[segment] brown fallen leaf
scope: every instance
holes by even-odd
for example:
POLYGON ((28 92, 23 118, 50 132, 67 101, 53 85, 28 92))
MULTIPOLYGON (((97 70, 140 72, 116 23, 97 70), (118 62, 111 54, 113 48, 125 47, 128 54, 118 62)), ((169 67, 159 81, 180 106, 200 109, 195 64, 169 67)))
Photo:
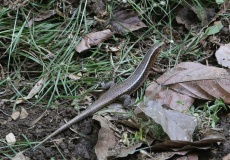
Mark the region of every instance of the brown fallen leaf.
POLYGON ((153 153, 152 155, 154 160, 164 160, 162 159, 166 160, 169 159, 173 157, 176 158, 175 156, 179 155, 180 157, 185 155, 189 153, 189 151, 183 151, 173 152, 167 151, 169 152, 161 152, 153 153))
POLYGON ((106 5, 105 5, 103 0, 95 0, 97 1, 93 0, 89 0, 91 1, 88 1, 87 7, 89 7, 93 13, 97 15, 99 17, 103 17, 106 13, 106 5))
POLYGON ((141 143, 136 143, 138 144, 131 145, 127 147, 121 147, 118 151, 117 149, 118 152, 116 153, 118 153, 117 157, 126 157, 130 154, 134 154, 137 150, 137 148, 138 148, 143 144, 141 143))
POLYGON ((161 103, 160 103, 156 101, 149 100, 147 99, 145 103, 146 103, 145 107, 143 107, 141 108, 145 114, 151 118, 157 123, 161 125, 165 133, 167 133, 167 134, 171 140, 191 141, 192 141, 192 136, 196 126, 197 126, 197 119, 191 116, 172 110, 169 110, 162 107, 161 103))
POLYGON ((120 33, 124 33, 134 31, 144 27, 148 27, 139 19, 138 14, 138 13, 132 10, 126 9, 120 9, 120 8, 113 11, 113 18, 110 22, 111 27, 113 31, 120 33))
POLYGON ((176 151, 181 151, 197 149, 204 150, 210 149, 211 145, 211 144, 219 142, 223 142, 225 141, 225 137, 221 134, 219 134, 219 135, 212 138, 206 138, 202 139, 199 141, 192 142, 184 141, 165 141, 161 143, 158 143, 154 145, 152 145, 151 149, 154 151, 169 151, 167 150, 176 151))
POLYGON ((212 19, 213 20, 210 20, 208 25, 214 22, 215 20, 216 22, 216 19, 228 11, 230 7, 230 1, 226 0, 228 1, 224 1, 224 3, 219 7, 220 9, 220 11, 216 14, 215 15, 212 19))
POLYGON ((184 25, 186 29, 191 30, 189 29, 194 29, 194 26, 200 27, 199 26, 202 24, 203 26, 207 24, 211 18, 215 16, 215 9, 213 8, 207 8, 196 6, 188 5, 186 2, 182 1, 182 5, 185 6, 179 11, 177 17, 176 15, 176 19, 177 23, 182 24, 184 25), (200 23, 201 20, 202 23, 200 23))
POLYGON ((79 51, 79 53, 84 51, 90 48, 92 47, 90 46, 94 46, 111 37, 114 34, 110 31, 112 30, 107 29, 106 30, 90 33, 85 35, 81 41, 76 47, 77 48, 75 48, 78 53, 79 51))
MULTIPOLYGON (((98 141, 95 147, 95 151, 98 159, 105 159, 114 158, 125 157, 136 152, 137 150, 142 144, 141 142, 127 146, 123 143, 122 142, 123 138, 121 139, 115 137, 115 132, 114 132, 116 129, 116 134, 121 134, 121 132, 121 131, 116 128, 111 122, 104 118, 98 115, 94 115, 93 118, 94 119, 100 122, 101 128, 98 135, 98 141)), ((125 132, 123 131, 122 131, 123 134, 125 132)))
POLYGON ((224 46, 220 46, 220 48, 216 51, 215 55, 217 59, 218 63, 219 64, 225 67, 226 67, 230 68, 230 43, 226 44, 224 46))
POLYGON ((98 139, 97 143, 95 147, 95 152, 97 156, 97 159, 105 160, 110 156, 109 153, 109 149, 111 149, 115 147, 116 143, 115 139, 115 135, 114 131, 110 128, 110 124, 111 126, 112 124, 102 117, 97 115, 96 115, 92 118, 100 122, 101 128, 99 131, 98 135, 98 139))
POLYGON ((177 23, 182 24, 186 27, 185 28, 189 30, 194 23, 198 21, 198 18, 195 16, 194 15, 193 11, 188 9, 189 8, 182 8, 176 17, 176 19, 177 23), (193 16, 194 18, 192 19, 189 17, 193 16))
POLYGON ((214 17, 216 13, 215 12, 215 8, 206 8, 198 6, 194 6, 190 8, 192 9, 194 13, 196 13, 197 16, 204 26, 205 25, 212 19, 210 18, 213 18, 214 17))
POLYGON ((221 98, 224 102, 229 104, 230 102, 230 74, 229 70, 221 68, 213 67, 191 62, 185 62, 179 64, 173 69, 170 70, 159 78, 158 77, 157 82, 161 85, 168 87, 173 90, 181 94, 184 94, 190 96, 194 98, 209 100, 213 100, 217 98, 221 98))
POLYGON ((34 22, 38 21, 42 21, 56 14, 57 12, 54 10, 46 10, 48 11, 44 11, 39 14, 35 17, 30 20, 29 21, 27 25, 25 26, 27 27, 31 27, 34 22))
POLYGON ((157 101, 166 106, 174 110, 181 112, 188 110, 191 105, 193 104, 194 100, 194 99, 187 95, 183 94, 181 94, 167 87, 158 85, 156 82, 152 82, 151 85, 148 86, 145 92, 145 97, 149 99, 150 100, 157 101))

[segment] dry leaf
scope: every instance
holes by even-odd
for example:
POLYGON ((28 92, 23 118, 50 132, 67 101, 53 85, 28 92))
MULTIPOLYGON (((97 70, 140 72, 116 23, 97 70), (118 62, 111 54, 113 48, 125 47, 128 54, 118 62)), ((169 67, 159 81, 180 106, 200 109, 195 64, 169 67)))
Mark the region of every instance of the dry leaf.
MULTIPOLYGON (((203 23, 203 25, 207 24, 207 23, 211 18, 215 16, 216 12, 215 14, 215 8, 206 8, 197 6, 193 6, 192 8, 191 6, 191 10, 195 11, 194 12, 202 23, 203 23)), ((192 19, 191 17, 190 19, 192 19)))
POLYGON ((180 155, 180 157, 189 153, 189 151, 180 151, 176 152, 159 152, 153 153, 153 159, 160 160, 164 160, 162 159, 167 160, 173 157, 175 158, 176 155, 180 155))
POLYGON ((107 30, 96 32, 90 33, 85 35, 85 36, 81 41, 76 47, 76 51, 79 52, 79 53, 84 51, 90 48, 92 47, 90 46, 94 46, 111 37, 113 34, 109 29, 105 29, 107 30))
POLYGON ((151 148, 154 152, 154 150, 160 151, 159 150, 165 151, 169 150, 178 151, 189 150, 198 149, 205 150, 210 149, 212 143, 223 142, 225 141, 225 139, 222 135, 218 135, 220 136, 210 139, 203 139, 199 141, 192 142, 184 141, 164 141, 164 142, 153 145, 151 148))
POLYGON ((83 74, 79 72, 77 75, 73 74, 68 74, 67 77, 71 79, 76 81, 80 79, 81 79, 82 75, 83 74))
POLYGON ((47 76, 45 77, 40 79, 35 85, 26 97, 20 98, 19 97, 16 101, 16 104, 19 104, 25 101, 26 100, 30 99, 40 91, 44 84, 47 80, 48 79, 47 76))
POLYGON ((27 27, 31 27, 34 22, 38 21, 42 21, 56 14, 56 11, 54 10, 46 10, 48 11, 44 11, 42 12, 34 18, 31 19, 26 26, 27 27))
POLYGON ((109 50, 113 52, 117 52, 120 51, 120 47, 118 46, 114 47, 109 47, 109 50))
POLYGON ((139 148, 142 144, 143 143, 138 143, 133 145, 132 145, 128 147, 124 147, 120 148, 117 152, 118 153, 117 157, 126 157, 130 154, 135 154, 133 153, 137 152, 137 148, 139 148))
POLYGON ((199 26, 200 22, 201 21, 203 25, 207 24, 207 23, 211 18, 215 16, 215 9, 213 8, 202 8, 198 6, 186 6, 179 11, 177 17, 176 15, 176 19, 177 23, 182 24, 184 25, 186 29, 190 30, 191 29, 195 29, 191 27, 198 26, 199 26))
POLYGON ((10 159, 12 160, 30 160, 30 158, 23 155, 23 152, 18 152, 18 154, 17 152, 15 156, 10 159))
POLYGON ((199 160, 198 153, 188 153, 186 157, 184 158, 187 160, 187 159, 190 160, 199 160))
POLYGON ((230 43, 226 44, 224 46, 220 46, 220 48, 216 51, 215 55, 217 59, 218 63, 219 64, 225 67, 226 67, 230 68, 230 43))
POLYGON ((122 33, 134 31, 144 27, 148 27, 139 19, 138 14, 138 13, 132 10, 124 9, 116 9, 118 10, 114 10, 113 15, 114 20, 111 20, 110 24, 113 30, 119 33, 122 33))
POLYGON ((145 97, 149 99, 150 100, 158 101, 159 102, 163 105, 165 105, 170 108, 174 110, 176 110, 180 112, 186 111, 191 106, 194 101, 193 98, 192 98, 187 95, 181 94, 164 86, 161 86, 156 83, 157 82, 152 82, 151 85, 148 86, 145 92, 145 97))
POLYGON ((110 124, 111 126, 112 124, 102 117, 97 115, 96 115, 92 118, 100 122, 101 128, 99 131, 98 135, 98 139, 97 143, 95 147, 95 152, 97 156, 97 159, 104 160, 106 160, 109 155, 109 150, 115 147, 116 143, 115 139, 115 135, 114 131, 110 128, 110 124))
POLYGON ((22 107, 23 108, 21 108, 20 119, 24 119, 29 115, 27 111, 22 107))
POLYGON ((196 23, 193 21, 198 19, 196 18, 198 17, 194 16, 194 15, 193 11, 188 9, 189 8, 182 8, 176 17, 176 19, 177 23, 182 24, 186 27, 185 28, 189 30, 192 25, 192 24, 196 23), (192 16, 195 18, 192 19, 189 17, 192 16))
POLYGON ((116 158, 121 157, 125 157, 129 154, 132 154, 136 152, 137 151, 136 149, 142 145, 142 143, 138 143, 127 147, 123 145, 120 143, 118 143, 122 141, 121 139, 120 141, 116 140, 114 129, 115 130, 119 133, 119 130, 115 127, 109 121, 102 117, 97 115, 94 115, 93 118, 94 119, 100 122, 101 128, 98 135, 98 141, 95 147, 95 151, 98 159, 108 159, 111 157, 116 158))
POLYGON ((222 160, 230 160, 230 153, 224 157, 223 158, 222 160))
POLYGON ((89 7, 91 11, 99 17, 104 17, 107 12, 106 11, 106 5, 105 5, 103 0, 90 0, 92 1, 88 1, 87 7, 89 7))
POLYGON ((157 123, 161 125, 164 131, 169 137, 172 141, 173 140, 192 141, 192 136, 196 126, 197 126, 197 119, 191 116, 172 110, 170 110, 163 108, 159 102, 150 100, 151 101, 146 100, 146 105, 142 109, 145 114, 151 118, 157 123))
POLYGON ((13 112, 11 116, 12 119, 15 120, 20 116, 20 112, 16 110, 14 111, 13 112))
POLYGON ((12 146, 13 145, 16 143, 16 139, 13 133, 8 133, 10 134, 6 135, 6 140, 8 144, 12 146))
POLYGON ((229 70, 221 68, 213 67, 191 62, 185 62, 177 65, 175 69, 172 69, 167 72, 157 79, 157 82, 161 85, 168 87, 181 94, 183 94, 196 98, 208 100, 213 100, 217 98, 221 98, 226 103, 230 103, 230 74, 229 70))

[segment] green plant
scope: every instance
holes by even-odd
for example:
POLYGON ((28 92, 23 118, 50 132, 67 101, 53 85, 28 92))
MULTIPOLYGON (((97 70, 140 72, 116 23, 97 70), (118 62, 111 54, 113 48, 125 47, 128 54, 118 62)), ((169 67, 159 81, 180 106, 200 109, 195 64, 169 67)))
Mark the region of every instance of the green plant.
POLYGON ((201 121, 201 126, 204 127, 210 127, 215 128, 216 124, 219 120, 218 113, 221 109, 223 109, 227 110, 227 108, 225 104, 224 104, 222 100, 218 99, 216 99, 212 105, 211 102, 211 101, 206 102, 205 104, 200 106, 196 108, 193 105, 190 109, 190 112, 192 112, 192 115, 199 118, 201 121))

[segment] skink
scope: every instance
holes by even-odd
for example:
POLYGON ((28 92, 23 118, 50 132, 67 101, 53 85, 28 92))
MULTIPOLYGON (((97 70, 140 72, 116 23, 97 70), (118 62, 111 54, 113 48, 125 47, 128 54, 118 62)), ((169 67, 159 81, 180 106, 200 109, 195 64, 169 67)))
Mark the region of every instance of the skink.
POLYGON ((125 95, 129 95, 136 91, 141 85, 145 80, 148 77, 150 69, 151 69, 156 59, 159 54, 165 43, 163 42, 159 42, 161 43, 154 44, 147 52, 145 56, 141 62, 131 76, 128 77, 124 82, 117 84, 110 88, 110 89, 100 96, 100 98, 94 102, 91 106, 81 113, 59 128, 34 147, 34 150, 39 146, 54 136, 58 134, 77 122, 81 121, 83 119, 99 110, 115 101, 121 97, 125 95))

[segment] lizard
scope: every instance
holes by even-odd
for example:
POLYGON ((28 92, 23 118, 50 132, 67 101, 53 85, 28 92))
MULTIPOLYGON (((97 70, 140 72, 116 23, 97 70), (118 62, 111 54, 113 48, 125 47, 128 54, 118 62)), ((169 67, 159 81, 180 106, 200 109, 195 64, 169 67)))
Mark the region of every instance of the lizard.
POLYGON ((99 99, 97 100, 90 106, 85 110, 62 126, 56 130, 39 143, 32 149, 35 150, 39 146, 51 138, 65 130, 75 123, 80 121, 89 116, 108 105, 119 99, 122 99, 127 102, 130 98, 130 94, 131 94, 137 90, 142 84, 148 76, 149 72, 157 58, 160 52, 165 44, 164 42, 160 42, 155 44, 148 50, 140 64, 138 66, 132 74, 125 80, 121 83, 116 84, 114 85, 99 97, 99 99))

